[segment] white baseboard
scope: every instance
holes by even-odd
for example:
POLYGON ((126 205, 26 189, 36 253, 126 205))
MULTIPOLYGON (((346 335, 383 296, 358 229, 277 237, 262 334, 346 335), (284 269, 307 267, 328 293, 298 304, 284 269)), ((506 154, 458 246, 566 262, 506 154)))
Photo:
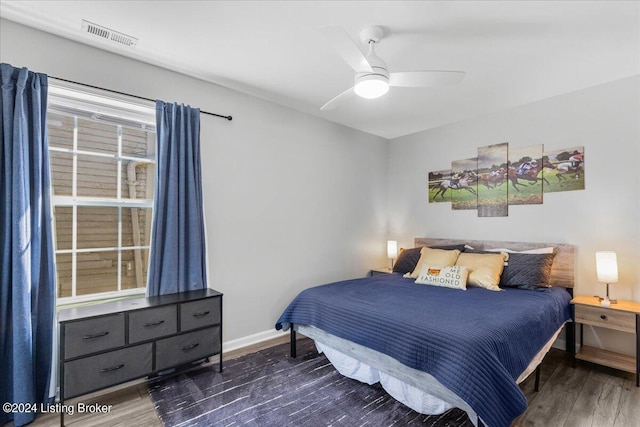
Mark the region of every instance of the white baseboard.
POLYGON ((269 330, 236 339, 223 342, 223 353, 226 353, 245 347, 279 337, 281 337, 284 335, 289 334, 289 332, 278 331, 274 329, 269 330))

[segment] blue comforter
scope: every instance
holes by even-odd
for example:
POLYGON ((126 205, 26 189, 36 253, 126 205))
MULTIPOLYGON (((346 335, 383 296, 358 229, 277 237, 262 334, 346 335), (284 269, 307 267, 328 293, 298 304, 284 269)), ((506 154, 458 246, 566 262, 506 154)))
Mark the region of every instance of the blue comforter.
POLYGON ((509 289, 499 292, 470 287, 467 291, 414 284, 413 279, 404 279, 397 273, 339 282, 307 289, 295 298, 277 321, 276 329, 287 329, 292 323, 311 325, 343 338, 391 356, 407 366, 427 372, 467 402, 489 427, 507 426, 526 409, 527 400, 515 381, 536 354, 570 316, 570 294, 563 288, 552 288, 536 291, 509 289))

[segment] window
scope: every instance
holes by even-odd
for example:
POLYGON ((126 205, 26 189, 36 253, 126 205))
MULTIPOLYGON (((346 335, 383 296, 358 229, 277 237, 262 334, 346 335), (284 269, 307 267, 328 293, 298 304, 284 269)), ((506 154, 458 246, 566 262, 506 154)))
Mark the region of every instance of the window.
POLYGON ((155 172, 155 108, 73 88, 50 87, 48 114, 48 126, 57 273, 59 303, 65 303, 144 292, 146 286, 155 172))

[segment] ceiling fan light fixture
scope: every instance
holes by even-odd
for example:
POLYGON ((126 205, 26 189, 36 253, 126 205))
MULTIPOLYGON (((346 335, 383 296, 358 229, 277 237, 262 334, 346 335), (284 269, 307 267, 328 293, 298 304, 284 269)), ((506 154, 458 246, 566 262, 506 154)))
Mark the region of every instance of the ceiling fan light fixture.
POLYGON ((388 79, 382 75, 369 74, 358 78, 354 88, 355 93, 362 98, 371 99, 379 98, 387 93, 389 89, 388 79))
POLYGON ((354 42, 343 28, 332 26, 323 27, 322 31, 332 43, 337 52, 355 72, 354 85, 333 98, 323 105, 320 109, 324 111, 333 109, 354 95, 367 99, 375 99, 383 96, 389 91, 390 87, 408 87, 413 88, 447 86, 457 84, 464 78, 465 73, 460 71, 434 70, 411 71, 397 72, 390 73, 386 63, 375 52, 375 47, 389 32, 383 27, 375 25, 363 28, 360 33, 360 40, 370 49, 366 55, 361 49, 361 45, 354 42))

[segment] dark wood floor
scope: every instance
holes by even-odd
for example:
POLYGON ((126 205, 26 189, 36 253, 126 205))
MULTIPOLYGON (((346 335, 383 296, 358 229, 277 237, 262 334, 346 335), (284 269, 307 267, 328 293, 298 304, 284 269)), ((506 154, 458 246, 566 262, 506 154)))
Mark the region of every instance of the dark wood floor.
POLYGON ((575 369, 572 366, 571 357, 563 351, 552 349, 546 357, 541 367, 540 391, 535 393, 533 374, 521 386, 529 402, 527 411, 512 424, 512 426, 579 427, 640 427, 640 388, 635 386, 635 375, 585 362, 579 361, 575 369))
MULTIPOLYGON (((640 388, 635 387, 635 377, 631 374, 580 361, 576 368, 572 367, 571 358, 563 351, 552 349, 546 357, 541 368, 540 392, 535 393, 533 374, 521 386, 530 404, 526 412, 514 422, 512 426, 571 427, 640 427, 640 388)), ((162 426, 149 397, 144 382, 75 400, 69 403, 85 402, 90 403, 96 402, 113 405, 110 413, 97 415, 76 415, 66 418, 65 425, 79 427, 150 426, 162 426)), ((225 356, 225 360, 281 343, 286 339, 282 338, 245 349, 225 356)), ((37 418, 32 426, 47 427, 59 425, 59 417, 55 415, 45 415, 37 418)))

